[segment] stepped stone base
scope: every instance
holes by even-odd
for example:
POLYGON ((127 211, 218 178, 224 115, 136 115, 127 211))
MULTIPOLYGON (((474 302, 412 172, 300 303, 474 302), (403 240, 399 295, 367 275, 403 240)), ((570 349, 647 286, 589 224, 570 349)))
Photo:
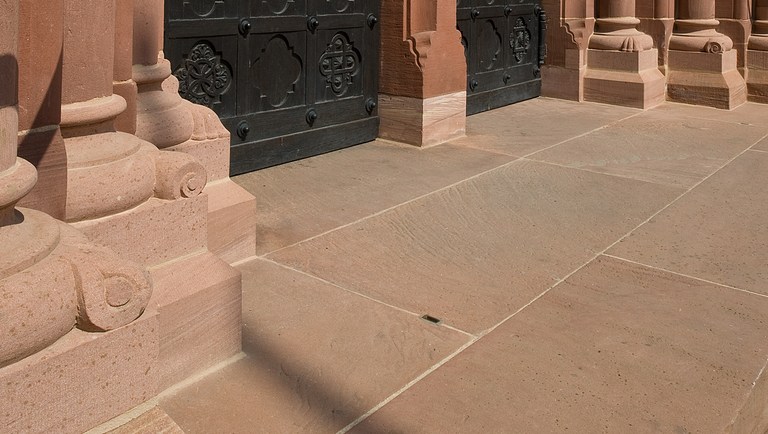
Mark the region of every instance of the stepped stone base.
POLYGON ((611 51, 590 49, 586 51, 588 65, 584 78, 584 100, 645 109, 653 107, 664 101, 665 78, 657 66, 658 51, 654 49, 636 52, 611 51))
POLYGON ((42 434, 79 434, 136 406, 156 395, 159 375, 159 319, 156 311, 147 310, 140 318, 128 325, 106 333, 90 333, 75 329, 46 349, 0 370, 0 383, 3 391, 0 395, 0 431, 11 433, 42 434))
POLYGON ((766 104, 768 103, 768 51, 747 50, 747 75, 746 79, 747 85, 748 100, 751 101, 766 104))
POLYGON ((737 70, 737 50, 730 50, 723 53, 711 53, 670 50, 667 83, 667 97, 670 101, 728 109, 733 109, 747 101, 747 85, 737 70))
POLYGON ((185 434, 177 424, 163 411, 157 407, 153 407, 152 409, 130 421, 124 425, 109 431, 105 434, 185 434))
POLYGON ((379 94, 378 102, 378 113, 380 117, 380 130, 379 137, 423 147, 433 146, 465 135, 466 127, 466 91, 424 99, 379 94))
POLYGON ((154 287, 153 296, 149 303, 152 308, 157 310, 159 322, 159 359, 158 390, 161 391, 240 352, 241 348, 241 277, 239 272, 208 251, 151 271, 154 287))

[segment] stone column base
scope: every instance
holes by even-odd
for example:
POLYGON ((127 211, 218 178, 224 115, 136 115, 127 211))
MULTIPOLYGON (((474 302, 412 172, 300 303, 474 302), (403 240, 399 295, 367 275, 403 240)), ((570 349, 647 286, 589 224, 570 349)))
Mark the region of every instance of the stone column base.
POLYGON ((15 363, 0 369, 0 380, 4 386, 0 397, 0 425, 2 432, 36 434, 80 434, 144 402, 158 393, 159 362, 158 357, 159 342, 158 335, 159 325, 157 312, 149 309, 133 323, 105 333, 91 333, 75 329, 44 350, 15 363))
POLYGON ((746 102, 747 96, 747 90, 746 83, 737 70, 737 50, 731 50, 721 53, 711 53, 687 51, 669 50, 669 71, 667 79, 667 99, 671 101, 727 109, 732 109, 746 102))
POLYGON ((378 112, 380 119, 379 137, 422 147, 433 146, 463 136, 466 131, 466 91, 425 99, 413 98, 380 94, 378 98, 378 112))
POLYGON ((665 78, 658 69, 657 64, 658 53, 656 49, 634 52, 612 51, 587 49, 587 67, 584 79, 584 100, 589 101, 646 109, 653 107, 664 101, 665 78))
POLYGON ((549 66, 545 64, 541 69, 542 79, 542 96, 546 97, 578 101, 583 101, 583 81, 586 68, 577 69, 549 66))
POLYGON ((760 103, 768 103, 768 51, 747 50, 747 72, 746 79, 748 96, 748 100, 760 103))
POLYGON ((241 348, 241 288, 240 273, 207 250, 208 195, 204 193, 197 197, 172 201, 153 199, 129 211, 111 216, 72 224, 92 241, 111 248, 123 258, 139 263, 148 268, 153 279, 153 292, 148 306, 157 313, 160 328, 156 329, 159 346, 158 365, 152 368, 158 371, 158 392, 190 376, 238 353, 241 348))

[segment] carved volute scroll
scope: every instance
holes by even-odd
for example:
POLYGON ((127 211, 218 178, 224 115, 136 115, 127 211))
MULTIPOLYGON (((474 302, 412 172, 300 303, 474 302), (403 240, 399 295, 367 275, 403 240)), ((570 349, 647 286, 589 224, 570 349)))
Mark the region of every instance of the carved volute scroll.
MULTIPOLYGON (((91 315, 93 304, 112 303, 129 312, 121 316, 110 315, 101 328, 105 330, 126 324, 136 319, 143 311, 151 293, 151 286, 143 269, 122 260, 109 250, 95 247, 71 227, 40 211, 14 207, 15 203, 25 195, 37 180, 36 169, 29 163, 17 157, 17 66, 15 62, 17 47, 18 2, 0 3, 0 27, 8 31, 0 32, 0 301, 0 368, 43 350, 71 331, 75 324, 84 324, 90 316, 100 322, 99 315, 91 315), (87 287, 92 279, 79 279, 72 266, 75 256, 79 257, 78 263, 84 266, 97 266, 101 271, 97 274, 103 283, 83 292, 82 288, 87 287), (137 292, 119 279, 126 275, 141 289, 137 292), (86 249, 98 249, 100 253, 98 260, 86 249)), ((105 89, 112 84, 104 80, 105 89)), ((89 118, 86 112, 81 118, 89 118)))

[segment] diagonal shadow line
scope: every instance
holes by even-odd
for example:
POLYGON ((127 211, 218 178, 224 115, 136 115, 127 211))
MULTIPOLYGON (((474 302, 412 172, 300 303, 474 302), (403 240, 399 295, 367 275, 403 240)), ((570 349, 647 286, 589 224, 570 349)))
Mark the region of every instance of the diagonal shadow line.
POLYGON ((20 95, 20 110, 26 109, 25 104, 39 107, 30 126, 29 132, 22 132, 19 137, 18 150, 18 156, 32 163, 38 170, 38 184, 22 202, 23 206, 27 206, 41 210, 59 219, 64 219, 67 185, 67 158, 59 125, 61 121, 63 45, 60 49, 55 71, 50 78, 48 85, 40 100, 34 90, 30 90, 28 95, 20 95))
MULTIPOLYGON (((286 395, 255 398, 254 404, 263 399, 284 399, 287 394, 289 401, 278 404, 306 415, 306 422, 294 432, 333 434, 347 426, 387 397, 381 397, 375 402, 362 403, 353 391, 345 392, 331 384, 319 368, 300 354, 291 354, 291 350, 281 349, 279 345, 259 337, 253 329, 244 325, 242 329, 243 350, 247 356, 208 378, 203 378, 187 391, 203 401, 210 400, 210 396, 220 396, 209 393, 213 387, 227 389, 226 400, 232 400, 231 406, 237 405, 234 401, 244 399, 237 393, 231 393, 241 387, 250 390, 268 384, 286 391, 286 395), (232 370, 248 371, 243 376, 241 371, 229 381, 246 381, 246 384, 227 384, 227 376, 232 374, 232 370)), ((229 426, 218 426, 222 431, 247 433, 270 432, 259 426, 247 427, 242 425, 244 418, 234 418, 229 426)), ((184 419, 188 419, 189 409, 174 411, 173 396, 160 406, 184 429, 184 419), (184 416, 177 413, 184 410, 184 416)), ((398 434, 403 432, 393 427, 366 429, 366 434, 398 434)), ((215 412, 219 406, 228 407, 230 402, 218 402, 204 405, 215 412)), ((384 391, 383 395, 393 394, 400 385, 395 385, 392 391, 384 391)), ((193 419, 206 418, 205 414, 194 414, 193 419)), ((252 406, 254 412, 269 410, 252 406)), ((274 414, 265 414, 264 418, 271 418, 274 414)), ((286 417, 292 413, 286 410, 286 417)), ((370 380, 375 381, 373 374, 370 380)), ((179 394, 185 395, 182 389, 179 394)), ((290 420, 284 425, 290 425, 290 420)))

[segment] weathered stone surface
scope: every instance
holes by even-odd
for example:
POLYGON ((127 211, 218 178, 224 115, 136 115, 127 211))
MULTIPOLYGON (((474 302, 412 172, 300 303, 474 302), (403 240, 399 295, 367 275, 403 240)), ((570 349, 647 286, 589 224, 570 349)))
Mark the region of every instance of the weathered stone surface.
POLYGON ((398 310, 264 260, 257 259, 237 266, 243 273, 245 287, 249 288, 243 299, 243 340, 246 357, 177 392, 161 398, 160 406, 189 434, 204 434, 222 432, 243 434, 266 433, 326 433, 338 431, 358 416, 449 355, 470 339, 467 335, 420 320, 417 315, 398 310))
POLYGON ((616 259, 600 257, 372 415, 349 433, 466 433, 519 431, 524 432, 725 432, 747 400, 768 356, 768 347, 765 342, 768 299, 616 259))

